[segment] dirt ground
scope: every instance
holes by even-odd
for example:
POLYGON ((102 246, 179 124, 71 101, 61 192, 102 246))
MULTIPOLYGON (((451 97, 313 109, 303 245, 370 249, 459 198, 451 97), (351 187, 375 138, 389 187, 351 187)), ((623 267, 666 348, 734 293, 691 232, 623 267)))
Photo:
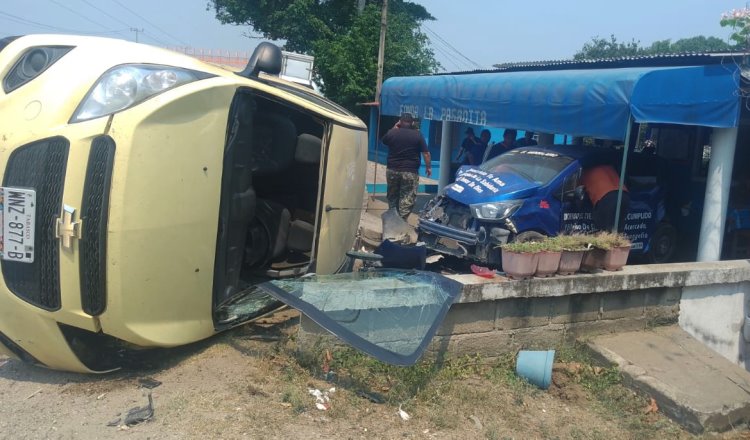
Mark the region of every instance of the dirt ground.
MULTIPOLYGON (((436 367, 432 362, 405 369, 385 366, 351 351, 302 360, 295 350, 296 311, 286 310, 255 324, 247 325, 192 346, 145 354, 125 370, 101 376, 92 376, 55 372, 0 357, 0 439, 188 439, 209 438, 316 439, 320 438, 363 439, 533 439, 694 438, 665 417, 643 396, 637 396, 621 386, 617 372, 565 359, 555 369, 553 386, 547 391, 539 390, 515 378, 507 361, 488 362, 470 358, 436 367), (142 386, 143 379, 153 379, 162 383, 151 390, 155 414, 151 420, 129 427, 106 425, 124 417, 129 409, 147 404, 147 389, 142 386), (317 410, 310 388, 329 392, 329 410, 317 410), (411 418, 405 421, 399 414, 399 405, 411 418)), ((741 428, 731 432, 703 438, 748 439, 750 434, 741 428)))

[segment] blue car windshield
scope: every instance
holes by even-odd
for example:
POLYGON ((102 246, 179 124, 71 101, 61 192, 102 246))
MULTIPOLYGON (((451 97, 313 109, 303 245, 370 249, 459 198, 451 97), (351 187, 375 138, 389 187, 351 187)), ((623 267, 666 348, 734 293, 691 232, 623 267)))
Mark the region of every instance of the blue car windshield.
POLYGON ((571 158, 554 152, 535 150, 513 150, 496 157, 482 164, 480 168, 485 171, 496 175, 509 172, 514 173, 530 181, 544 186, 556 176, 574 160, 571 158))

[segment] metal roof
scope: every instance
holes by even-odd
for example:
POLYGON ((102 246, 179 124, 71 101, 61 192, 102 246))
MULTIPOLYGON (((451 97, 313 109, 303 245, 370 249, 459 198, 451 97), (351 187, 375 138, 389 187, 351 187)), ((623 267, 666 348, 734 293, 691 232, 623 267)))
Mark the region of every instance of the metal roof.
POLYGON ((738 65, 744 57, 750 56, 749 54, 740 52, 710 52, 694 53, 683 53, 648 55, 597 59, 577 60, 547 60, 518 62, 495 64, 495 69, 481 69, 469 71, 448 72, 433 74, 437 75, 457 75, 502 72, 568 70, 595 69, 606 69, 636 67, 669 67, 726 64, 738 65))

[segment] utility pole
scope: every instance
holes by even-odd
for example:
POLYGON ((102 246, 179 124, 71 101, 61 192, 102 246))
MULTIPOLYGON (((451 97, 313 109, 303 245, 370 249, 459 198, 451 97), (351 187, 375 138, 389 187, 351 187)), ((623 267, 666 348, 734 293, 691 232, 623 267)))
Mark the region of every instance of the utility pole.
POLYGON ((384 55, 385 47, 385 41, 387 26, 387 14, 388 0, 383 0, 383 3, 381 15, 381 22, 380 37, 378 59, 378 67, 377 76, 375 101, 380 103, 380 99, 383 76, 384 55))
POLYGON ((139 42, 139 38, 138 37, 139 32, 144 32, 144 29, 142 28, 138 29, 138 28, 131 27, 130 30, 130 31, 135 32, 135 42, 137 43, 139 42))

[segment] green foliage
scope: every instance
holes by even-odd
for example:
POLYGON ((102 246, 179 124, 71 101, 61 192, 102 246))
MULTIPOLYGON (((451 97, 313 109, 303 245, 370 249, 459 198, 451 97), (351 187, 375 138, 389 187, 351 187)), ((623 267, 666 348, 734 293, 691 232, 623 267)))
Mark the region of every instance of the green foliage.
POLYGON ((591 245, 592 237, 588 235, 578 234, 571 234, 569 235, 559 235, 553 239, 557 242, 556 243, 562 250, 573 251, 581 251, 590 249, 591 245))
MULTIPOLYGON (((374 100, 382 0, 368 0, 363 11, 358 12, 356 0, 210 0, 209 7, 213 7, 219 20, 223 23, 250 26, 265 38, 272 40, 284 40, 286 50, 312 55, 316 57, 314 74, 326 96, 356 112, 355 103, 374 100)), ((416 75, 435 72, 439 66, 429 45, 429 38, 419 30, 423 21, 435 19, 420 5, 404 0, 389 0, 388 25, 384 66, 384 77, 416 75)))
POLYGON ((724 13, 720 21, 720 25, 723 27, 731 27, 734 31, 729 38, 736 42, 738 47, 744 48, 748 48, 750 37, 750 8, 744 8, 742 9, 737 9, 724 13))
POLYGON ((729 51, 737 48, 716 37, 697 36, 678 40, 673 42, 669 39, 656 41, 647 47, 641 47, 640 42, 633 39, 629 42, 619 42, 615 36, 611 35, 609 39, 598 37, 592 37, 591 41, 584 44, 581 50, 574 55, 575 60, 614 58, 625 57, 676 53, 693 52, 706 52, 729 51))
POLYGON ((538 252, 542 250, 542 243, 534 241, 525 241, 523 242, 513 242, 504 244, 501 246, 504 251, 516 253, 533 253, 538 252))
POLYGON ((615 248, 629 246, 632 244, 625 235, 617 233, 607 232, 600 232, 593 237, 592 244, 594 247, 599 249, 608 250, 615 248))

